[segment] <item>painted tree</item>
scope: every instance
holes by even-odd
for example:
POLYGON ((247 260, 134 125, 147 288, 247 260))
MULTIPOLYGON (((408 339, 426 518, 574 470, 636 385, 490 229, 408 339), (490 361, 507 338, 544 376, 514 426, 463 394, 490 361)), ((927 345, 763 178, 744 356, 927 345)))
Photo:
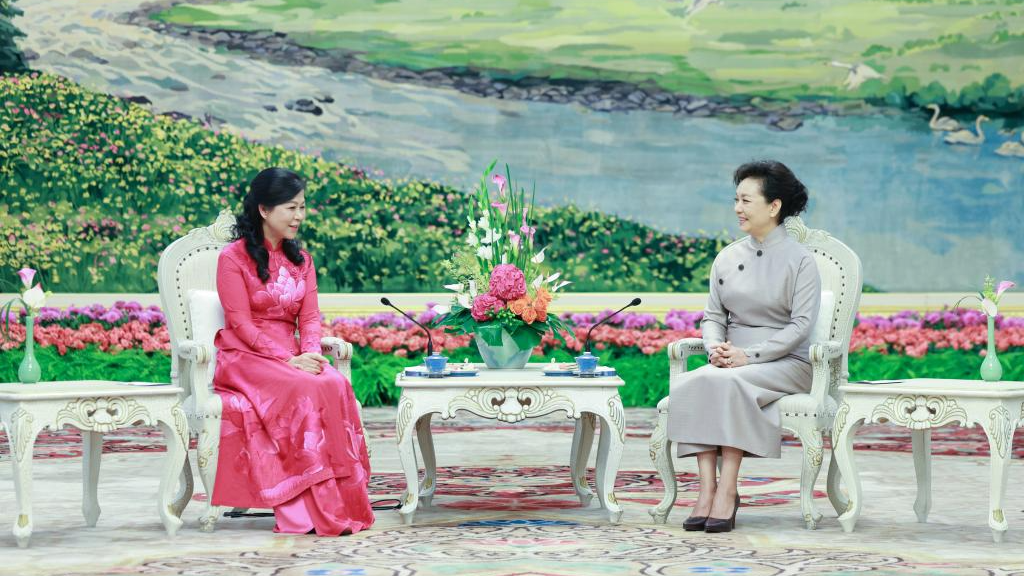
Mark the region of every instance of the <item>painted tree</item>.
POLYGON ((23 54, 15 42, 16 38, 26 36, 13 23, 14 18, 23 14, 21 10, 15 7, 12 0, 0 0, 0 73, 22 72, 28 69, 23 54))

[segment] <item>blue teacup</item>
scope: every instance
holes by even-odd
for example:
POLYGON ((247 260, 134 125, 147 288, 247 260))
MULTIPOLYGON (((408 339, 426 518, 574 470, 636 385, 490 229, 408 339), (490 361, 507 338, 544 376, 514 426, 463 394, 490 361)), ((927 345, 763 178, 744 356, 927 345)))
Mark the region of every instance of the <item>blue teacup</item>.
POLYGON ((576 357, 575 360, 581 376, 591 376, 595 374, 598 366, 599 357, 593 355, 588 351, 581 355, 576 357))
POLYGON ((447 361, 447 357, 438 354, 434 354, 429 356, 425 357, 424 362, 427 368, 428 376, 433 377, 439 377, 443 376, 447 361))

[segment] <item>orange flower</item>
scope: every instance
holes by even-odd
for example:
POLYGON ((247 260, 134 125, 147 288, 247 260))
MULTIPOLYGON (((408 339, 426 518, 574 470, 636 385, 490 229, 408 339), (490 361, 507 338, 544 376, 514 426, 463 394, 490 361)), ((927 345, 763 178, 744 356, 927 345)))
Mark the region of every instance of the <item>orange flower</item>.
POLYGON ((549 302, 538 297, 533 304, 533 308, 536 314, 538 320, 542 322, 546 321, 547 313, 547 309, 549 302))
POLYGON ((533 323, 537 318, 537 314, 534 308, 531 306, 525 309, 521 316, 524 322, 529 325, 533 323))
POLYGON ((523 315, 526 309, 530 308, 532 304, 528 296, 523 296, 523 297, 509 302, 508 307, 513 313, 519 316, 523 315))
POLYGON ((551 294, 544 288, 538 288, 537 291, 536 297, 535 297, 537 301, 543 301, 546 309, 547 304, 550 304, 552 300, 551 294))

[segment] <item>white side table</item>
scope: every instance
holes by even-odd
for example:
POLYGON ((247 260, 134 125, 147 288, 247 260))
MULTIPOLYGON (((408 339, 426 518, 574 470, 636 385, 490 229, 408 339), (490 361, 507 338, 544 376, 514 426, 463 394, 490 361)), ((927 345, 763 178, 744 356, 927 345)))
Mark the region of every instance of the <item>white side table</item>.
POLYGON ((60 429, 67 424, 83 430, 83 513, 88 526, 96 526, 100 511, 97 496, 97 486, 102 448, 102 434, 123 427, 138 425, 159 425, 165 434, 167 450, 158 497, 159 515, 169 536, 173 536, 182 524, 180 517, 185 501, 174 501, 177 480, 185 462, 188 437, 186 416, 179 405, 180 388, 168 385, 144 386, 105 381, 41 382, 33 385, 0 384, 0 423, 7 429, 19 515, 14 522, 13 533, 19 547, 27 547, 33 530, 31 493, 32 485, 32 458, 35 439, 43 428, 60 429))
POLYGON ((402 389, 396 420, 397 445, 407 484, 400 513, 405 524, 411 524, 420 498, 428 507, 436 488, 436 465, 430 423, 433 414, 440 414, 442 419, 453 419, 459 410, 502 422, 513 423, 559 411, 577 421, 570 458, 571 481, 582 506, 588 506, 594 495, 586 481, 586 467, 593 441, 596 419, 600 418, 601 425, 596 472, 597 495, 602 507, 608 512, 611 522, 617 523, 623 513, 614 494, 614 485, 625 439, 625 416, 618 388, 625 383, 619 376, 589 378, 545 376, 542 371, 544 364, 536 363, 523 369, 489 370, 479 364, 478 376, 434 379, 407 375, 403 372, 396 377, 396 386, 402 389), (424 475, 421 482, 413 447, 413 434, 417 437, 423 459, 424 475))
POLYGON ((863 384, 850 383, 839 387, 844 399, 836 414, 833 432, 834 446, 837 462, 849 493, 849 505, 839 520, 845 532, 853 531, 862 508, 862 492, 852 447, 855 431, 864 423, 888 422, 909 428, 912 433, 912 444, 918 491, 914 506, 919 522, 925 522, 931 506, 931 461, 930 432, 932 428, 956 422, 963 427, 982 425, 990 443, 990 470, 989 523, 995 542, 1001 542, 1008 527, 1002 507, 1015 428, 1024 422, 1024 382, 1008 382, 990 383, 974 380, 909 379, 893 383, 863 384))

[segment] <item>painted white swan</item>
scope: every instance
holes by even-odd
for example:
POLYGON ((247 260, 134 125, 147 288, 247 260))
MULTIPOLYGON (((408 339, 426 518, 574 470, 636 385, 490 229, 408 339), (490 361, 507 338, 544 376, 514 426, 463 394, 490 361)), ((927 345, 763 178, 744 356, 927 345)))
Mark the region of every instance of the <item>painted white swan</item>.
POLYGON ((962 125, 955 119, 948 117, 939 117, 940 113, 940 107, 936 104, 928 104, 925 108, 932 109, 934 113, 929 123, 930 130, 939 131, 944 131, 949 132, 962 129, 962 125))
POLYGON ((964 129, 948 133, 943 140, 948 144, 981 145, 985 141, 985 137, 984 133, 981 129, 981 122, 990 120, 987 116, 979 115, 976 120, 975 125, 975 133, 968 129, 964 129))

